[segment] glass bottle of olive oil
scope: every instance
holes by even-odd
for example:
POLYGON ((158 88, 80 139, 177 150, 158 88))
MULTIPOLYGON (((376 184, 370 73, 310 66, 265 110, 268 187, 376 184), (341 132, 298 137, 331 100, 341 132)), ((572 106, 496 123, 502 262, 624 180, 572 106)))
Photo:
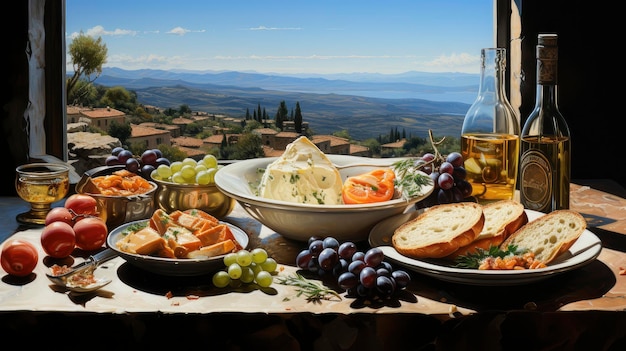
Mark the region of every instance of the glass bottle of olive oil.
POLYGON ((481 75, 478 96, 465 115, 461 133, 461 153, 465 162, 464 166, 467 172, 467 180, 471 183, 473 190, 472 194, 481 204, 504 199, 513 199, 515 194, 518 171, 520 129, 518 116, 506 96, 504 87, 506 64, 506 50, 502 48, 483 48, 481 52, 481 75))

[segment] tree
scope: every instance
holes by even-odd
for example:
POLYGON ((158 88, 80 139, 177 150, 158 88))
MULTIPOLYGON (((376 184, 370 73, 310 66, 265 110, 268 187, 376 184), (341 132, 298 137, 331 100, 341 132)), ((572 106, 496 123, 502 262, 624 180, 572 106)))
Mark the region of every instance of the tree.
POLYGON ((144 107, 140 106, 137 106, 134 111, 134 115, 138 117, 143 121, 148 121, 152 120, 152 115, 145 110, 144 107))
POLYGON ((110 126, 108 132, 109 135, 118 139, 119 139, 122 144, 125 144, 127 139, 131 136, 132 132, 132 128, 129 123, 122 124, 118 123, 115 121, 113 121, 110 126))
POLYGON ((256 117, 257 115, 257 120, 261 123, 263 123, 263 117, 261 108, 260 104, 258 104, 257 108, 256 117))
POLYGON ((302 133, 302 125, 303 119, 299 102, 296 102, 295 113, 294 118, 293 116, 295 132, 296 131, 298 133, 302 133))
POLYGON ((75 88, 67 94, 67 103, 70 104, 86 106, 93 106, 97 104, 98 100, 98 89, 83 79, 81 79, 76 82, 75 88))
POLYGON ((108 50, 101 37, 95 39, 89 36, 85 35, 81 32, 72 42, 67 49, 70 56, 74 71, 73 76, 67 79, 66 86, 67 101, 69 101, 70 94, 81 95, 71 91, 76 87, 78 81, 82 77, 89 83, 93 83, 102 72, 102 66, 106 61, 108 50), (95 77, 91 77, 95 74, 95 77))
POLYGON ((180 106, 179 111, 181 116, 187 114, 191 114, 192 112, 191 108, 186 104, 184 104, 180 106))
POLYGON ((332 135, 349 140, 351 139, 350 134, 349 136, 349 131, 345 129, 342 130, 333 132, 332 135))
POLYGON ((381 149, 381 145, 379 141, 377 139, 372 138, 368 139, 367 139, 362 142, 361 143, 362 146, 366 146, 369 150, 370 154, 370 156, 374 154, 379 154, 381 149))
POLYGON ((118 109, 126 110, 130 107, 131 99, 131 94, 124 88, 120 86, 108 88, 101 100, 103 105, 112 107, 118 109))
POLYGON ((284 100, 282 100, 276 113, 276 117, 275 124, 278 129, 282 130, 283 128, 283 123, 287 118, 289 111, 284 100))
POLYGON ((250 159, 264 157, 264 152, 262 146, 262 139, 258 134, 254 133, 247 133, 240 136, 236 144, 234 144, 234 151, 232 155, 231 154, 231 159, 243 160, 244 159, 250 159))
POLYGON ((183 151, 173 146, 165 144, 159 144, 158 149, 162 152, 163 156, 172 162, 176 161, 180 161, 185 160, 183 159, 187 157, 187 154, 183 151))

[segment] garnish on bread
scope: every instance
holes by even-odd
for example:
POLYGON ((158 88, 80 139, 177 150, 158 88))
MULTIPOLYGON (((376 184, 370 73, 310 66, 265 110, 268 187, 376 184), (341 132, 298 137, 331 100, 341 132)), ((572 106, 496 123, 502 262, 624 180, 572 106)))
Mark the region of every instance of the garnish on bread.
POLYGON ((456 267, 461 268, 488 269, 507 269, 502 267, 512 265, 511 269, 538 268, 545 267, 557 257, 569 249, 586 229, 586 222, 583 216, 577 212, 569 210, 557 210, 529 222, 513 233, 498 247, 492 246, 487 250, 479 248, 472 252, 455 257, 456 267), (515 261, 524 263, 520 264, 514 263, 515 261))
POLYGON ((533 252, 536 260, 541 261, 547 264, 554 260, 555 258, 569 249, 583 233, 587 225, 586 221, 580 213, 572 210, 556 210, 529 222, 508 237, 500 246, 501 249, 513 245, 523 250, 525 249, 533 252))
POLYGON ((472 202, 455 203, 438 205, 431 207, 414 219, 403 224, 395 230, 392 239, 392 245, 400 254, 414 258, 440 258, 448 256, 460 248, 473 242, 482 230, 485 220, 482 206, 472 202))
POLYGON ((460 255, 466 255, 476 253, 478 249, 488 250, 492 247, 497 247, 513 233, 528 222, 528 217, 522 204, 513 200, 502 200, 483 205, 483 211, 485 218, 483 229, 475 240, 469 244, 460 248, 446 258, 453 260, 460 255))

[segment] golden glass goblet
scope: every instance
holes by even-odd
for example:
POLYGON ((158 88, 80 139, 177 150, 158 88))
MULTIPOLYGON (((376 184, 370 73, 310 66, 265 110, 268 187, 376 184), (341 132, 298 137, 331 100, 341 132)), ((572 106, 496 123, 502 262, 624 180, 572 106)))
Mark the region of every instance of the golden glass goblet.
POLYGON ((67 195, 69 188, 69 166, 63 164, 51 163, 32 163, 19 166, 16 169, 15 189, 20 198, 30 203, 30 211, 19 214, 16 218, 18 222, 25 224, 34 224, 41 225, 45 224, 45 218, 51 207, 51 204, 62 199, 67 195))

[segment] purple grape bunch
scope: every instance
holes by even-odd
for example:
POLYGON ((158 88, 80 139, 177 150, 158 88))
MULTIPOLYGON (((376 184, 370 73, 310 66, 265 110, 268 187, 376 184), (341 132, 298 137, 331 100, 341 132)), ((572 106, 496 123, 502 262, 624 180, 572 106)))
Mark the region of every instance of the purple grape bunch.
POLYGON ((163 156, 162 152, 158 149, 149 149, 144 151, 140 157, 135 157, 131 151, 122 147, 115 147, 105 161, 105 165, 109 166, 118 165, 124 165, 126 170, 140 175, 146 179, 151 180, 150 174, 161 164, 170 165, 170 161, 163 156))
POLYGON ((451 152, 445 157, 431 153, 426 153, 416 161, 417 168, 429 175, 433 182, 434 186, 433 192, 425 199, 419 202, 418 206, 423 208, 433 206, 439 204, 444 204, 468 201, 475 201, 472 196, 473 189, 471 184, 466 180, 467 172, 464 167, 464 160, 462 155, 458 152, 451 152))
POLYGON ((330 276, 334 278, 339 286, 347 292, 347 296, 372 299, 384 299, 393 297, 396 293, 405 288, 411 281, 410 275, 405 271, 395 269, 385 258, 383 251, 377 247, 371 248, 364 252, 359 251, 355 243, 348 241, 341 243, 334 237, 311 237, 308 241, 308 247, 300 251, 296 258, 296 265, 301 269, 323 276, 330 276))

